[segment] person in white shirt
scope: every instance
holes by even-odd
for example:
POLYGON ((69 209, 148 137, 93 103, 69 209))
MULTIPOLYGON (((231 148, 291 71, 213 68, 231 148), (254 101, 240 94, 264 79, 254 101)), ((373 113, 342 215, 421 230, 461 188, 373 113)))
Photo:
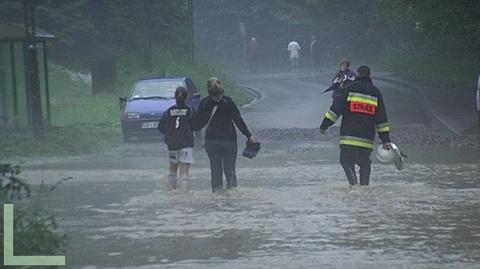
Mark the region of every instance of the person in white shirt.
POLYGON ((294 40, 296 39, 294 39, 288 44, 288 48, 287 49, 289 52, 291 64, 292 72, 294 72, 297 70, 298 64, 298 60, 300 55, 300 51, 301 49, 299 43, 294 40))

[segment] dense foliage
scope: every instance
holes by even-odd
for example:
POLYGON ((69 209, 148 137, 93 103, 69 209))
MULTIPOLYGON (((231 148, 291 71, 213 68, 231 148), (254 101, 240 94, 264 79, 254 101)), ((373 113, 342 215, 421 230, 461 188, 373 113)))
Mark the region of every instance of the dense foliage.
MULTIPOLYGON (((30 198, 31 191, 29 185, 19 178, 21 171, 20 166, 0 163, 0 201, 2 216, 0 224, 0 238, 3 238, 3 204, 7 203, 11 204, 15 204, 14 211, 14 255, 59 255, 59 252, 65 251, 66 243, 66 236, 61 234, 57 230, 57 225, 55 219, 49 212, 39 208, 29 210, 19 203, 21 200, 30 198)), ((33 267, 30 266, 21 268, 56 268, 54 267, 33 267)), ((61 181, 49 189, 52 191, 61 181)), ((0 264, 3 264, 3 257, 0 256, 0 264)), ((15 269, 15 266, 10 267, 15 269)))
MULTIPOLYGON (((117 65, 124 65, 124 61, 131 58, 142 59, 139 68, 146 71, 151 71, 154 66, 153 59, 154 49, 160 50, 165 48, 178 55, 183 55, 188 47, 186 31, 186 3, 182 0, 159 1, 151 0, 138 1, 120 0, 68 0, 64 1, 52 0, 35 0, 35 10, 36 24, 40 27, 47 30, 56 36, 55 41, 50 43, 51 56, 55 62, 76 70, 85 70, 92 71, 94 91, 98 90, 96 86, 96 78, 107 79, 114 83, 116 77, 117 65)), ((0 20, 10 22, 22 22, 23 18, 21 1, 15 0, 9 0, 0 2, 0 20)), ((113 85, 106 85, 102 83, 100 88, 107 88, 113 85)))
POLYGON ((221 61, 242 60, 245 48, 245 42, 253 36, 258 40, 263 64, 285 62, 287 57, 286 46, 291 38, 297 38, 303 48, 303 53, 308 55, 311 35, 316 35, 322 46, 324 62, 337 63, 340 57, 348 57, 357 62, 376 63, 380 62, 396 71, 435 72, 437 68, 449 65, 436 78, 454 73, 468 72, 470 77, 478 71, 480 59, 480 2, 469 0, 456 1, 440 0, 417 1, 413 0, 356 0, 352 1, 318 0, 269 1, 253 0, 238 1, 232 0, 203 0, 195 2, 196 18, 197 46, 206 58, 221 61))
MULTIPOLYGON (((427 0, 423 1, 409 0, 358 0, 348 1, 326 0, 194 0, 195 22, 195 38, 197 54, 208 62, 245 64, 246 43, 253 35, 258 39, 262 64, 277 64, 287 61, 286 44, 295 36, 303 48, 304 55, 308 55, 311 36, 315 34, 321 43, 324 59, 331 63, 336 63, 340 57, 348 57, 355 61, 371 63, 381 60, 388 63, 404 57, 411 58, 412 64, 426 62, 432 65, 450 64, 455 72, 462 72, 466 69, 479 68, 472 63, 480 63, 480 2, 471 0, 450 1, 446 0, 427 0), (462 64, 469 67, 457 70, 462 64)), ((59 37, 52 44, 54 58, 61 62, 79 66, 85 69, 95 65, 98 60, 110 55, 119 63, 128 55, 142 59, 142 65, 145 70, 152 70, 152 50, 169 50, 180 57, 185 56, 188 48, 187 27, 187 0, 169 0, 165 1, 147 0, 140 1, 118 0, 36 0, 37 5, 36 14, 38 24, 59 37)), ((22 18, 20 0, 5 0, 0 5, 0 20, 18 20, 22 18)), ((393 68, 400 69, 408 67, 392 64, 393 68)))
MULTIPOLYGON (((36 19, 39 26, 53 33, 58 38, 52 44, 55 57, 59 58, 64 62, 72 59, 83 64, 88 64, 105 51, 119 52, 120 49, 130 49, 145 52, 148 42, 160 43, 165 46, 177 46, 184 47, 185 29, 185 1, 181 0, 158 1, 152 0, 137 1, 121 0, 68 0, 64 1, 52 0, 36 0, 36 19)), ((3 21, 12 21, 23 22, 21 1, 9 0, 1 4, 0 17, 3 21)))

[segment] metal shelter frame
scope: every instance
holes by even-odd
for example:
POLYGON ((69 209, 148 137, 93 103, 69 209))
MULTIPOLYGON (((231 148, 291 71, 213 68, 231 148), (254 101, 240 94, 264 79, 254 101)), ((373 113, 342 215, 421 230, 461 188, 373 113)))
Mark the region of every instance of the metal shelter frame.
MULTIPOLYGON (((32 126, 31 94, 29 84, 29 70, 27 67, 27 54, 29 49, 28 44, 31 44, 27 38, 25 31, 25 25, 20 23, 4 23, 0 25, 0 57, 8 56, 9 59, 0 59, 0 99, 0 126, 13 127, 25 127, 21 125, 32 126), (26 105, 26 119, 22 117, 20 110, 21 102, 26 105), (19 99, 21 88, 19 84, 24 85, 25 102, 19 99)), ((37 57, 38 63, 43 69, 42 80, 43 78, 44 100, 46 115, 42 115, 45 119, 47 126, 51 125, 50 101, 47 46, 47 41, 56 37, 37 27, 34 39, 34 43, 37 48, 41 45, 41 53, 37 57)))

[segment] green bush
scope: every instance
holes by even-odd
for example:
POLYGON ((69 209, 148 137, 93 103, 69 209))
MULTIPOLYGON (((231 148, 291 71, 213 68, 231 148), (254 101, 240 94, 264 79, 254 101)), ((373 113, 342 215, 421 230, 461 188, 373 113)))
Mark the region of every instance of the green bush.
MULTIPOLYGON (((47 211, 42 209, 37 209, 33 211, 18 203, 19 201, 29 198, 31 191, 29 185, 18 177, 21 171, 19 165, 3 164, 0 163, 0 201, 2 204, 14 204, 14 255, 44 255, 48 256, 55 255, 60 255, 65 252, 67 239, 65 234, 59 234, 58 229, 54 216, 47 211)), ((56 267, 50 267, 29 266, 20 268, 58 268, 56 267)), ((1 221, 0 230, 0 237, 3 238, 3 221, 1 221)), ((0 262, 3 266, 3 257, 0 257, 0 262)), ((19 268, 18 266, 14 267, 7 266, 6 268, 19 268)))

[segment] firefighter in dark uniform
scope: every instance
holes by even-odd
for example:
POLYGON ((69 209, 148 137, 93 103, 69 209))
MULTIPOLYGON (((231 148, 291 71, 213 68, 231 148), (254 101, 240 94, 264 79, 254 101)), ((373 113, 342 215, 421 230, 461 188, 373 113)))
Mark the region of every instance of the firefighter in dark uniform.
POLYGON ((338 95, 334 97, 330 110, 326 113, 320 128, 322 134, 342 116, 340 135, 340 162, 344 170, 349 183, 352 185, 358 184, 355 168, 355 164, 360 167, 360 185, 368 186, 371 169, 371 163, 370 156, 373 149, 376 130, 385 148, 390 148, 390 142, 389 133, 390 129, 381 93, 373 84, 370 75, 370 69, 366 66, 360 66, 357 70, 357 77, 355 81, 340 91, 338 95))

